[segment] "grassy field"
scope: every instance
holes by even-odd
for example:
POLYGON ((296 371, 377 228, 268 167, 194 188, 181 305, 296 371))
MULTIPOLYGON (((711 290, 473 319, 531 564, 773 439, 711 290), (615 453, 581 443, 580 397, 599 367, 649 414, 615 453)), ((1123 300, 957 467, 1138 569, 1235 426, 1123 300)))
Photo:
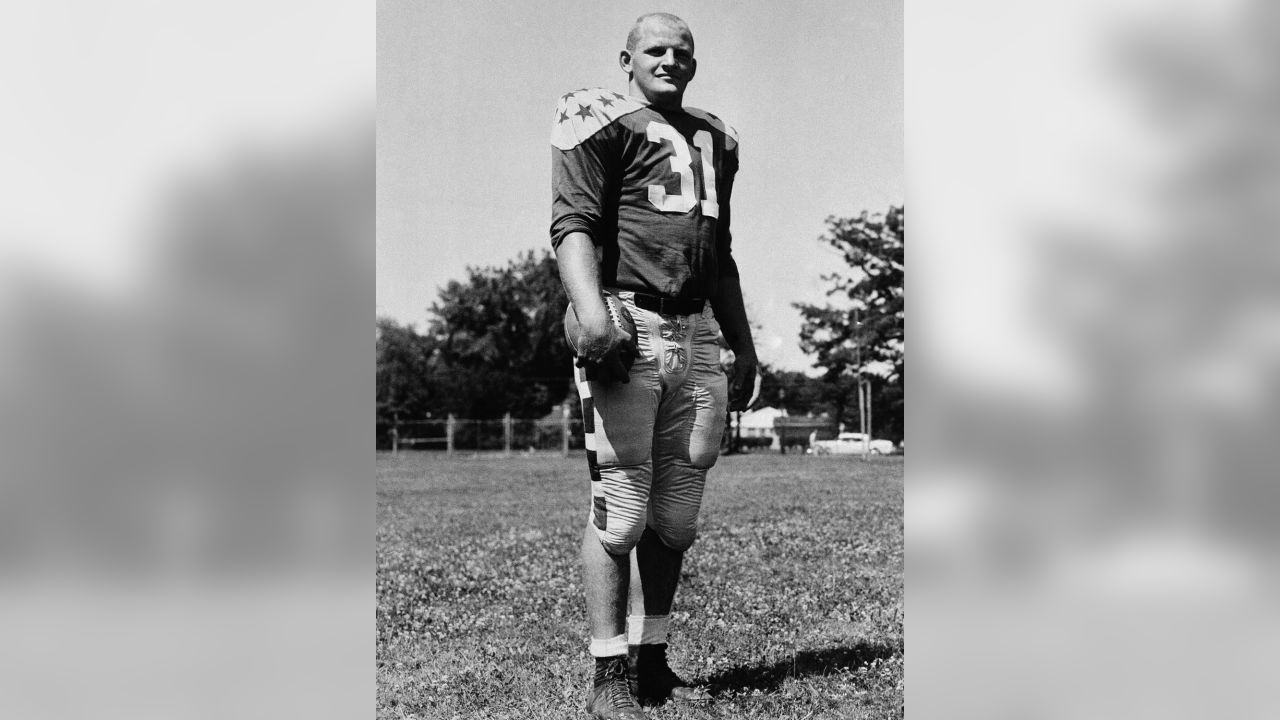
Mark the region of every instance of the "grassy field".
MULTIPOLYGON (((725 456, 710 473, 698 540, 687 556, 673 614, 672 666, 684 676, 710 685, 716 700, 704 709, 668 705, 647 710, 654 719, 898 718, 903 716, 903 458, 818 457, 763 455, 725 456)), ((429 452, 378 456, 377 637, 378 718, 557 720, 582 717, 590 665, 577 558, 589 490, 584 456, 447 457, 429 452)))

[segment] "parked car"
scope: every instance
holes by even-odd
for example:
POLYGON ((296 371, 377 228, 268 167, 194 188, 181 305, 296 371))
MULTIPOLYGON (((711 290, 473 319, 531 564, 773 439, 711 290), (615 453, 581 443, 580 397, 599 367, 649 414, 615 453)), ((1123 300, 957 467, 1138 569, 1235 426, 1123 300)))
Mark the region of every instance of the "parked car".
POLYGON ((865 433, 845 432, 839 434, 835 440, 820 440, 814 441, 809 449, 809 453, 817 455, 836 454, 860 454, 864 452, 883 455, 896 453, 896 446, 892 441, 883 439, 869 439, 865 433))

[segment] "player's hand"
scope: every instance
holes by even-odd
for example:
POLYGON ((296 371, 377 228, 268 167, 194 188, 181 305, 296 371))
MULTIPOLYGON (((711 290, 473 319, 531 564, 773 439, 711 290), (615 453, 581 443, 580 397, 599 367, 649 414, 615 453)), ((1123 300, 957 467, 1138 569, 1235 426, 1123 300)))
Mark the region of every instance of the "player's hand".
POLYGON ((586 320, 579 315, 580 329, 574 343, 579 349, 576 365, 586 369, 587 379, 593 380, 629 382, 631 365, 638 354, 634 340, 630 334, 610 322, 607 312, 586 320))
POLYGON ((759 391, 759 379, 757 375, 758 361, 754 354, 740 353, 735 353, 733 364, 729 372, 729 411, 743 411, 748 409, 757 399, 759 391))

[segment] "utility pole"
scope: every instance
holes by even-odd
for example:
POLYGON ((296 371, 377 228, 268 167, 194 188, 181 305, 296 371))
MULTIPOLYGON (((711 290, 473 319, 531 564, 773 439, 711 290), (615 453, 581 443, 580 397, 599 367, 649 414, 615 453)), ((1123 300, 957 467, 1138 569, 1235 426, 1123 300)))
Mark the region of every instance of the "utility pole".
POLYGON ((861 350, 862 343, 859 308, 855 306, 854 310, 856 369, 856 380, 859 410, 859 431, 862 435, 862 459, 867 460, 869 447, 869 434, 866 395, 863 380, 863 372, 861 350))
POLYGON ((868 429, 867 432, 867 440, 868 446, 871 439, 873 425, 872 418, 873 405, 872 398, 872 385, 869 379, 866 381, 867 411, 867 418, 866 425, 868 429))

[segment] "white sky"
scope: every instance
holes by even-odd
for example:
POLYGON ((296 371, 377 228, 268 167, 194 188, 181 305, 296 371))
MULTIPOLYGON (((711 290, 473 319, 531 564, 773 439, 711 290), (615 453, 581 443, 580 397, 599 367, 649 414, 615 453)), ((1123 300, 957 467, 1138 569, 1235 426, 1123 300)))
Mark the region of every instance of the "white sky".
POLYGON ((749 314, 763 329, 756 342, 762 360, 789 369, 807 369, 809 360, 797 349, 799 320, 791 302, 825 302, 821 275, 840 268, 843 261, 817 241, 827 216, 879 212, 903 201, 903 34, 901 1, 776 3, 753 0, 746 2, 601 3, 571 0, 512 3, 487 1, 459 4, 380 0, 378 7, 378 151, 377 314, 423 326, 441 285, 464 276, 466 266, 504 265, 523 250, 549 248, 550 192, 549 132, 556 98, 568 90, 596 85, 625 92, 627 79, 615 62, 634 17, 659 8, 682 16, 693 29, 700 72, 685 96, 686 104, 715 112, 740 131, 742 162, 734 193, 734 238, 749 314))
POLYGON ((0 81, 6 112, 0 114, 0 205, 0 268, 55 276, 98 291, 127 292, 154 257, 149 230, 175 177, 192 173, 192 167, 223 161, 238 142, 275 144, 332 124, 335 116, 367 115, 373 94, 373 12, 349 0, 227 0, 217 3, 170 3, 159 0, 49 0, 31 3, 11 3, 0 9, 0 81))

